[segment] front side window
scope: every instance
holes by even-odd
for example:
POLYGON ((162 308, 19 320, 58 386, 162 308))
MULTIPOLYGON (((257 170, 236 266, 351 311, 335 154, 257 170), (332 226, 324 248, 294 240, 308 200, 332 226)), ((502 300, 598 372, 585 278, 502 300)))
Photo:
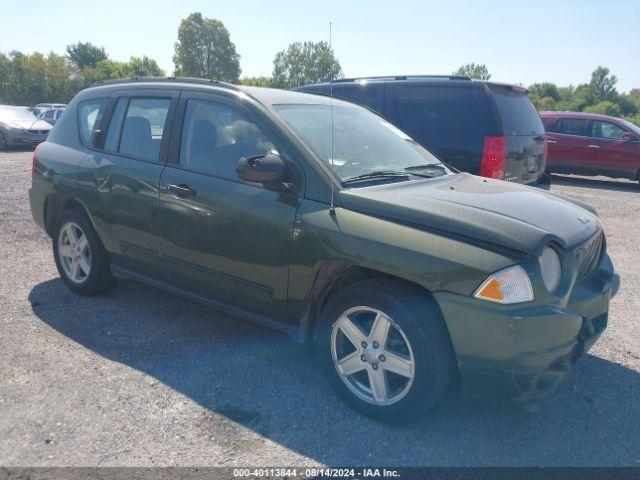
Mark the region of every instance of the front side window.
POLYGON ((122 154, 149 161, 159 161, 161 143, 164 132, 165 124, 171 101, 165 98, 131 98, 129 103, 122 127, 118 151, 122 154))
POLYGON ((191 99, 187 104, 181 138, 180 155, 180 165, 187 169, 206 174, 231 179, 239 179, 235 170, 238 159, 265 154, 275 149, 274 145, 253 121, 242 112, 228 105, 212 101, 191 99))
POLYGON ((367 107, 380 113, 382 106, 382 90, 380 86, 368 84, 363 85, 359 84, 351 84, 347 85, 339 84, 337 85, 333 84, 333 94, 335 97, 344 99, 367 107))
POLYGON ((625 133, 625 130, 619 126, 609 122, 597 120, 592 121, 591 135, 592 137, 604 139, 621 139, 623 134, 625 133))
POLYGON ((402 172, 409 171, 425 171, 431 176, 440 176, 449 172, 438 159, 403 132, 382 118, 359 106, 346 104, 333 105, 333 114, 330 105, 288 104, 274 106, 277 112, 290 127, 327 166, 332 169, 341 180, 350 180, 357 176, 386 171, 402 172))
POLYGON ((107 98, 102 98, 100 99, 96 99, 86 100, 80 103, 78 109, 78 124, 80 137, 83 143, 88 146, 94 146, 94 142, 95 130, 99 125, 107 105, 107 98))
POLYGON ((588 123, 588 119, 570 118, 564 118, 560 120, 558 127, 558 133, 581 136, 587 136, 588 123))

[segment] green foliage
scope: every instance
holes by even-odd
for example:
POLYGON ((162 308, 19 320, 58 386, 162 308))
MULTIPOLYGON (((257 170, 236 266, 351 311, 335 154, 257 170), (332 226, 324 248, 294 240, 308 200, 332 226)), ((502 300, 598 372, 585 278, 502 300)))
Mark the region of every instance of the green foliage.
POLYGON ((236 52, 235 45, 231 42, 229 32, 221 21, 214 19, 205 19, 200 12, 194 12, 181 21, 178 31, 178 39, 175 45, 175 53, 173 59, 175 66, 175 75, 198 77, 237 83, 240 73, 239 56, 236 52))
POLYGON ((554 84, 549 82, 540 83, 532 84, 529 88, 531 95, 535 95, 539 98, 545 98, 549 97, 554 101, 560 101, 560 93, 558 87, 554 84))
POLYGON ((598 66, 591 76, 591 80, 588 86, 596 102, 601 102, 605 100, 615 101, 618 94, 615 88, 617 81, 617 77, 610 75, 609 69, 601 66, 598 66))
POLYGON ((454 72, 453 71, 453 75, 462 76, 467 76, 472 79, 484 80, 487 81, 491 79, 491 75, 487 69, 486 65, 482 64, 469 63, 461 66, 454 72))
POLYGON ((342 69, 331 48, 327 42, 322 41, 317 43, 311 42, 296 42, 289 45, 287 49, 279 52, 275 55, 272 82, 273 86, 281 88, 290 88, 301 85, 311 83, 326 82, 343 77, 342 69))
POLYGON ((80 42, 66 46, 66 50, 68 59, 80 70, 89 67, 95 68, 98 63, 108 58, 106 53, 103 47, 98 47, 88 42, 80 42))
POLYGON ((621 113, 620 105, 606 100, 600 102, 595 105, 592 105, 585 108, 584 111, 590 113, 594 113, 606 115, 619 117, 621 113))
POLYGON ((262 76, 258 76, 256 77, 245 77, 240 79, 239 82, 242 85, 248 86, 267 87, 272 87, 272 80, 270 77, 262 76))

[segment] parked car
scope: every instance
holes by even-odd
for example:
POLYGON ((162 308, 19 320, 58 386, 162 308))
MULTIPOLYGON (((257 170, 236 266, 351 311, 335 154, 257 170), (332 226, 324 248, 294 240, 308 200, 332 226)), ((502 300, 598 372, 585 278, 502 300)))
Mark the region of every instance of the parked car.
POLYGON ((38 116, 41 119, 52 125, 54 125, 60 117, 64 111, 64 108, 57 108, 51 109, 45 111, 38 116))
POLYGON ((30 111, 28 107, 16 106, 0 105, 0 150, 10 146, 36 145, 46 140, 48 134, 52 127, 49 123, 40 120, 30 111))
POLYGON ((555 173, 570 173, 582 175, 602 175, 617 178, 625 178, 633 180, 640 180, 640 127, 622 119, 603 115, 572 112, 543 112, 541 115, 548 134, 548 156, 547 171, 555 173))
POLYGON ((397 76, 340 79, 333 82, 302 86, 295 90, 334 96, 363 105, 377 112, 418 141, 443 161, 459 170, 487 177, 527 184, 548 184, 548 177, 544 177, 545 157, 545 132, 539 115, 524 89, 518 86, 471 80, 467 77, 453 76, 397 76))
POLYGON ((67 106, 66 104, 58 103, 39 103, 33 107, 33 112, 38 116, 49 110, 62 109, 63 109, 67 106))
POLYGON ((613 266, 606 252, 603 229, 593 209, 582 202, 521 185, 451 171, 417 142, 376 114, 358 105, 317 95, 185 79, 146 79, 105 83, 78 93, 48 138, 34 153, 30 202, 34 220, 52 237, 53 255, 62 280, 77 294, 95 295, 113 286, 115 276, 129 277, 283 331, 302 342, 309 342, 337 392, 355 409, 377 418, 419 417, 422 410, 436 405, 458 373, 466 389, 475 394, 504 395, 524 401, 546 398, 556 392, 573 364, 590 348, 606 327, 613 266))

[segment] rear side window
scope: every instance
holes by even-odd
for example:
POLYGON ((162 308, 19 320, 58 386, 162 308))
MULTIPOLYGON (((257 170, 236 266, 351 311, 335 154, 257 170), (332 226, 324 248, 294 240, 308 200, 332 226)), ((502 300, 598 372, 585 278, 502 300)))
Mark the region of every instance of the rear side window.
POLYGON ((500 117, 505 135, 535 135, 544 134, 545 130, 541 119, 535 107, 527 95, 523 92, 504 87, 490 86, 500 117))
POLYGON ((572 118, 562 118, 556 123, 554 131, 558 133, 581 136, 588 136, 588 124, 590 122, 586 119, 572 118))
POLYGON ((123 154, 147 161, 158 161, 166 120, 170 105, 170 99, 162 98, 131 98, 122 125, 118 151, 123 154))
POLYGON ((395 88, 395 96, 400 122, 404 130, 414 137, 419 138, 425 134, 438 133, 444 134, 467 133, 475 133, 482 130, 482 115, 473 88, 440 86, 414 85, 400 85, 395 88))
POLYGON ((108 101, 105 97, 100 99, 96 99, 86 100, 80 103, 78 107, 78 122, 79 134, 82 142, 88 146, 94 146, 95 129, 99 126, 108 101))
POLYGON ((333 93, 334 97, 344 99, 367 107, 378 112, 381 112, 382 90, 379 85, 361 85, 357 84, 343 85, 337 85, 333 84, 333 93))

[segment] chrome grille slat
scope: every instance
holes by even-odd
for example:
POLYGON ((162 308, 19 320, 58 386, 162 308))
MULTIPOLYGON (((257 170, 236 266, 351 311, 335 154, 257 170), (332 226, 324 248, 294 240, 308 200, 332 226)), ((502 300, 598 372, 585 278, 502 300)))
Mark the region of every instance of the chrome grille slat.
POLYGON ((601 230, 585 243, 579 250, 577 254, 578 273, 576 278, 580 279, 583 278, 592 272, 596 268, 602 254, 603 242, 603 233, 601 230))

